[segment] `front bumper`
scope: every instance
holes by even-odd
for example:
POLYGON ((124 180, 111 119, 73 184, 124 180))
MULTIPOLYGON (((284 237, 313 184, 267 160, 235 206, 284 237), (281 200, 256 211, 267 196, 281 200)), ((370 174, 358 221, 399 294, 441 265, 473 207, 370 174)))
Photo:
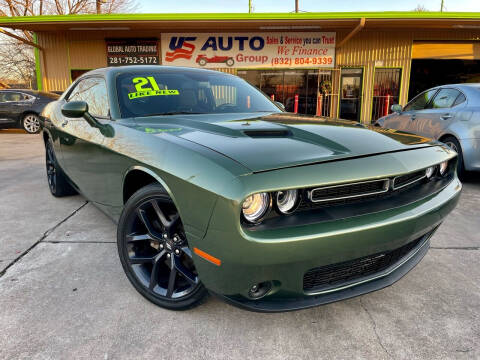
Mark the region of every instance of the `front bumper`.
POLYGON ((462 149, 465 169, 469 171, 480 171, 480 139, 470 138, 472 139, 461 139, 460 141, 462 149))
POLYGON ((232 231, 231 224, 215 223, 215 218, 221 218, 218 212, 225 213, 227 209, 218 204, 212 218, 212 222, 205 238, 195 241, 193 245, 222 260, 221 266, 217 266, 196 256, 195 263, 201 279, 207 289, 236 305, 256 311, 272 312, 294 310, 310 307, 352 297, 385 287, 397 281, 418 263, 428 250, 430 236, 457 204, 462 186, 456 176, 447 186, 437 193, 408 205, 380 212, 339 220, 291 228, 249 232, 240 228, 237 232, 232 231), (382 252, 392 251, 423 237, 419 245, 386 270, 347 286, 341 284, 328 291, 304 291, 303 280, 304 274, 311 269, 361 258, 382 252), (266 296, 257 300, 249 298, 249 291, 253 285, 263 282, 271 282, 273 286, 266 296))
POLYGON ((257 300, 248 299, 242 296, 224 296, 214 293, 213 294, 234 305, 248 310, 262 312, 279 312, 299 310, 350 298, 378 290, 391 285, 400 279, 414 267, 425 256, 428 251, 430 243, 429 240, 435 230, 423 236, 419 244, 409 253, 397 262, 380 273, 367 277, 358 280, 345 286, 340 286, 332 290, 305 296, 286 298, 275 298, 269 299, 268 297, 257 300))

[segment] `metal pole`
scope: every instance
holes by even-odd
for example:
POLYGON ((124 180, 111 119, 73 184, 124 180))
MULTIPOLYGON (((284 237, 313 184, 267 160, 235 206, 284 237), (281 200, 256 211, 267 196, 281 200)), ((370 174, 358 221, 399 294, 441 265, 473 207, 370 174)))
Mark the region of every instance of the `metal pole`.
POLYGON ((295 0, 295 12, 298 13, 299 11, 299 0, 295 0))
POLYGON ((441 0, 441 7, 440 12, 443 12, 444 8, 444 0, 441 0))

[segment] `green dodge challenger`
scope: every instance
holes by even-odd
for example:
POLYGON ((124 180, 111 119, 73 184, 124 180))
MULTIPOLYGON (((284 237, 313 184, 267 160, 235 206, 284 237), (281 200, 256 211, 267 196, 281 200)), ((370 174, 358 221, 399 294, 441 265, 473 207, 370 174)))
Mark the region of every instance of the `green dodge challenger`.
POLYGON ((140 294, 155 304, 170 309, 187 309, 199 304, 211 293, 246 309, 270 312, 301 309, 352 297, 391 285, 416 265, 428 251, 430 238, 458 201, 462 186, 456 175, 456 153, 439 142, 397 131, 370 127, 354 122, 291 114, 239 77, 214 71, 176 67, 128 66, 94 70, 77 79, 59 99, 46 107, 41 118, 46 149, 47 178, 51 193, 58 197, 80 193, 118 223, 117 241, 120 260, 127 277, 140 294))

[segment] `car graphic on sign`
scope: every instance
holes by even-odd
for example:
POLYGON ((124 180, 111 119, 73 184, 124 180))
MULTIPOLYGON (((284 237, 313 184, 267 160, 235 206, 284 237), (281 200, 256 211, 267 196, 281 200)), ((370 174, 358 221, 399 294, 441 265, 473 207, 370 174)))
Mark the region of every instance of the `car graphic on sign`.
POLYGON ((234 65, 234 60, 232 57, 228 56, 214 56, 209 58, 205 55, 204 54, 200 54, 199 56, 198 54, 196 61, 200 66, 204 66, 208 63, 224 63, 228 66, 230 66, 230 67, 234 65))

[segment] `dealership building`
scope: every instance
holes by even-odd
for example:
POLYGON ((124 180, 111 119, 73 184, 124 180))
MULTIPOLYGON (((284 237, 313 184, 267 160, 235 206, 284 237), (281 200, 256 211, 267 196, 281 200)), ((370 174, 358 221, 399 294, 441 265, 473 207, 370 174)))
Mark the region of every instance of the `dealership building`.
POLYGON ((208 68, 238 75, 258 87, 274 100, 282 102, 289 111, 350 119, 368 123, 388 113, 392 104, 406 104, 409 99, 423 90, 436 85, 463 82, 480 82, 480 13, 381 12, 375 13, 195 14, 133 14, 20 17, 0 17, 0 24, 5 35, 15 36, 11 29, 34 31, 35 43, 28 43, 35 48, 38 88, 49 91, 63 91, 74 80, 86 71, 100 67, 136 64, 154 64, 208 68))

